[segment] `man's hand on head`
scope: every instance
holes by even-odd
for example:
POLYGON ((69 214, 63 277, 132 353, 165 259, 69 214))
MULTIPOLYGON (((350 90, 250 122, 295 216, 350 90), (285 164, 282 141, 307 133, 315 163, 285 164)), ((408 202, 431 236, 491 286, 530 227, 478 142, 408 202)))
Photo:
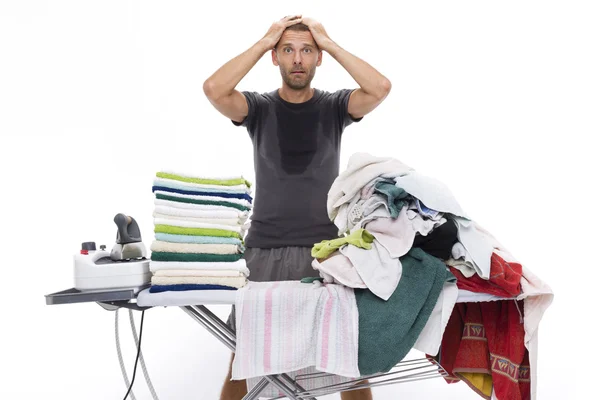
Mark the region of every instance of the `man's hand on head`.
POLYGON ((313 37, 319 49, 324 50, 329 52, 329 50, 334 43, 328 35, 324 28, 322 24, 311 18, 303 18, 302 23, 308 26, 313 37))
POLYGON ((262 39, 268 47, 268 49, 272 49, 279 41, 282 35, 286 28, 293 25, 298 23, 302 23, 302 15, 293 15, 291 16, 287 16, 278 21, 274 22, 268 31, 262 39))

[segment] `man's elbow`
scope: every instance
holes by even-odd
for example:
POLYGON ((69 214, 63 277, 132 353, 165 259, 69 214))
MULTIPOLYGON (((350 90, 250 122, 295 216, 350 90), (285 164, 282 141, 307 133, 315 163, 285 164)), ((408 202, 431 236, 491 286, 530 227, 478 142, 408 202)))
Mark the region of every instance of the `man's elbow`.
POLYGON ((204 94, 208 97, 206 98, 208 98, 212 100, 216 98, 215 92, 216 92, 215 84, 209 79, 208 79, 204 82, 203 87, 204 94))
POLYGON ((390 79, 384 78, 380 84, 377 96, 377 98, 381 101, 387 97, 391 90, 392 86, 390 79))

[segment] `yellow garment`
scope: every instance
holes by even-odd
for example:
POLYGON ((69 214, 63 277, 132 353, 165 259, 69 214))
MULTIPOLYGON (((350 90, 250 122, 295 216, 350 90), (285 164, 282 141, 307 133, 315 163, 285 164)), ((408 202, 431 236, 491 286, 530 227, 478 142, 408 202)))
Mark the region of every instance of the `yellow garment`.
POLYGON ((345 244, 349 244, 366 249, 371 249, 371 245, 375 237, 365 229, 359 229, 349 235, 341 238, 330 240, 324 240, 314 245, 311 251, 311 257, 321 259, 327 257, 345 244))
POLYGON ((483 395, 486 399, 490 399, 491 397, 493 387, 492 380, 492 376, 488 374, 482 373, 473 373, 461 372, 455 374, 458 376, 474 390, 479 393, 483 395))

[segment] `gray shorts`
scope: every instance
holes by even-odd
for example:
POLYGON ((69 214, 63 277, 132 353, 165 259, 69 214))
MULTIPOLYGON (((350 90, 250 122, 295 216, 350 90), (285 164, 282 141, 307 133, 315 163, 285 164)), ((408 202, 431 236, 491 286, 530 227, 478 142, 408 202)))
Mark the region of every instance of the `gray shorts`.
MULTIPOLYGON (((246 248, 244 254, 244 258, 250 273, 248 280, 257 282, 270 281, 299 280, 306 277, 318 277, 320 273, 312 268, 311 264, 313 260, 310 247, 295 247, 269 248, 246 248)), ((235 331, 235 306, 232 306, 231 312, 227 321, 227 325, 235 331)))

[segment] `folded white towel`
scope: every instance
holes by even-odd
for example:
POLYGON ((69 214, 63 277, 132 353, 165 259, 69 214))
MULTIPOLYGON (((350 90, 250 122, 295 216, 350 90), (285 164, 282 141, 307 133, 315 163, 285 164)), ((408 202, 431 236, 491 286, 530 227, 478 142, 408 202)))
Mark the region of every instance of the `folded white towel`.
POLYGON ((180 243, 160 241, 154 240, 151 245, 151 251, 156 252, 192 253, 222 254, 238 254, 241 252, 239 246, 234 244, 206 244, 184 243, 180 243))
POLYGON ((181 208, 170 206, 160 205, 156 205, 154 209, 156 213, 181 217, 225 219, 237 219, 244 223, 247 219, 250 213, 229 208, 225 210, 209 210, 201 209, 181 208))
POLYGON ((202 284, 221 285, 240 288, 246 285, 247 281, 246 277, 175 277, 153 276, 151 279, 151 285, 164 285, 187 284, 202 284))
POLYGON ((160 186, 173 187, 191 190, 199 190, 197 189, 208 191, 223 191, 237 193, 237 192, 242 193, 251 194, 252 190, 244 184, 227 186, 223 185, 203 184, 194 183, 186 182, 163 178, 158 178, 158 177, 154 179, 153 184, 155 186, 160 186))
POLYGON ((153 217, 157 218, 168 219, 172 219, 179 220, 196 222, 200 223, 217 224, 237 226, 240 226, 244 224, 240 219, 236 218, 227 219, 223 218, 207 218, 185 217, 177 216, 165 214, 154 212, 153 217))
POLYGON ((241 205, 252 209, 252 204, 248 201, 244 199, 230 198, 220 197, 214 196, 194 195, 190 195, 171 192, 159 190, 157 190, 153 193, 157 194, 161 194, 167 196, 197 200, 213 201, 218 202, 227 202, 241 205))
POLYGON ((202 204, 186 203, 174 201, 159 199, 154 199, 154 204, 157 206, 163 206, 171 208, 175 208, 183 210, 200 211, 214 212, 229 211, 237 212, 241 216, 248 215, 250 212, 236 209, 231 207, 218 205, 208 205, 202 204))
POLYGON ((234 262, 190 262, 168 261, 155 261, 151 260, 149 263, 149 268, 152 273, 161 270, 234 270, 242 272, 244 275, 249 276, 250 272, 247 267, 246 260, 243 258, 234 262))
POLYGON ((240 234, 244 233, 248 226, 237 226, 229 225, 213 224, 201 223, 190 221, 162 218, 154 218, 154 225, 167 225, 180 227, 193 228, 197 228, 218 229, 236 232, 240 234))
POLYGON ((153 276, 174 277, 179 277, 183 276, 192 277, 241 277, 246 276, 242 272, 235 270, 159 270, 154 273, 153 276))

